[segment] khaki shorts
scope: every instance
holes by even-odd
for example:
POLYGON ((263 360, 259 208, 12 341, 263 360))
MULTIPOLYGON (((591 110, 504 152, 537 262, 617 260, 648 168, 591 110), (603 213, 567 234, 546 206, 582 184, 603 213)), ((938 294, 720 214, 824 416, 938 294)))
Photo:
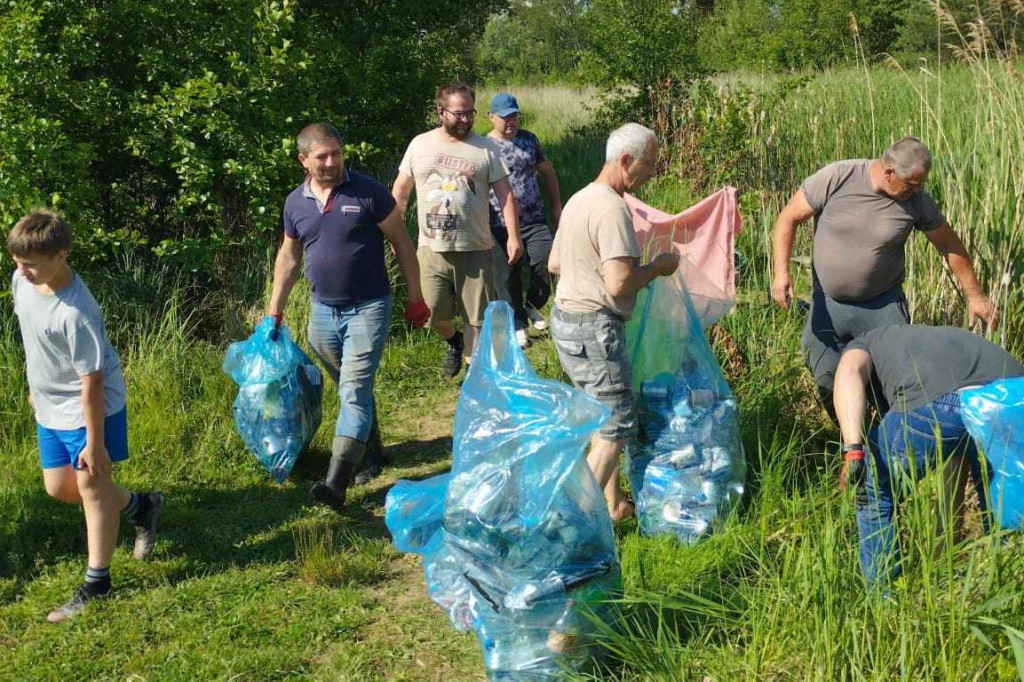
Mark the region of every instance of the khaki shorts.
POLYGON ((466 323, 472 326, 479 327, 483 325, 485 310, 489 302, 496 299, 491 251, 446 252, 438 253, 423 245, 417 252, 420 269, 421 288, 426 304, 431 309, 431 323, 454 321, 456 313, 460 313, 466 323))
POLYGON ((563 369, 576 386, 603 404, 610 412, 610 418, 598 429, 598 435, 605 441, 629 440, 637 435, 638 423, 632 390, 632 372, 626 349, 625 325, 621 318, 605 312, 573 313, 552 308, 550 333, 563 369))

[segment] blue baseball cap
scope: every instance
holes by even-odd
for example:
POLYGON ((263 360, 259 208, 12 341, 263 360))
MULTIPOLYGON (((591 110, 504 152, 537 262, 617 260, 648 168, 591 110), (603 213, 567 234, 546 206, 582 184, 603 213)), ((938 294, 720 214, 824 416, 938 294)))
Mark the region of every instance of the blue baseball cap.
POLYGON ((515 113, 519 113, 518 103, 515 97, 508 93, 499 93, 492 97, 490 104, 490 112, 494 113, 503 118, 507 117, 515 113))

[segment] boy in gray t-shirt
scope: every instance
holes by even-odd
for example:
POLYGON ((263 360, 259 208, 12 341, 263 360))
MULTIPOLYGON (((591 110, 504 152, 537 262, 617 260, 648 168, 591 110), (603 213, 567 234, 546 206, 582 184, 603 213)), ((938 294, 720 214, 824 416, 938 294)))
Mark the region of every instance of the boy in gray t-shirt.
POLYGON ((80 277, 66 264, 71 242, 70 229, 60 216, 48 211, 37 211, 20 220, 8 235, 8 249, 18 269, 12 276, 13 308, 18 318, 25 351, 30 404, 34 407, 40 460, 46 491, 52 498, 83 506, 88 536, 88 566, 84 583, 67 603, 49 613, 48 622, 59 623, 80 613, 90 600, 110 595, 112 588, 108 569, 116 543, 121 513, 133 520, 136 527, 135 558, 144 559, 153 549, 157 518, 165 505, 162 493, 133 493, 112 482, 111 463, 126 460, 128 451, 125 387, 118 357, 107 337, 99 306, 80 277))

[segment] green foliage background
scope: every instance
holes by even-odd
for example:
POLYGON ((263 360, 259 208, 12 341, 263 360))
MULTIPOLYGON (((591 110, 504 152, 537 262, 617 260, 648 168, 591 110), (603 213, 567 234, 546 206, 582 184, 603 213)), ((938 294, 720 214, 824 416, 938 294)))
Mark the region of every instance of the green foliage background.
POLYGON ((471 49, 488 16, 502 4, 495 0, 437 0, 427 3, 405 0, 356 0, 342 4, 309 0, 114 0, 100 4, 87 0, 0 0, 0 222, 8 226, 32 206, 53 205, 67 214, 77 231, 76 246, 96 260, 135 246, 194 270, 209 268, 227 249, 252 242, 277 226, 282 193, 298 179, 292 138, 307 121, 329 120, 341 129, 356 163, 389 170, 398 149, 423 126, 428 103, 436 85, 452 77, 471 75, 471 49))

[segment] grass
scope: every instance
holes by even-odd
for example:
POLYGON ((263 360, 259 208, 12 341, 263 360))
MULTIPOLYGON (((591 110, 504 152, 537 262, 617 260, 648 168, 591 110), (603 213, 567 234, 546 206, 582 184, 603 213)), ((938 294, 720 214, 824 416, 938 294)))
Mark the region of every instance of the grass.
MULTIPOLYGON (((161 489, 168 493, 169 507, 152 561, 132 562, 125 537, 112 566, 119 594, 65 627, 47 626, 45 612, 71 595, 83 572, 84 538, 78 511, 45 498, 38 469, 20 345, 8 298, 0 298, 0 450, 5 472, 0 479, 0 680, 395 680, 483 680, 475 638, 456 634, 426 595, 418 561, 391 551, 382 519, 385 490, 398 478, 421 478, 447 469, 457 384, 441 379, 442 345, 426 331, 408 332, 396 323, 378 374, 377 400, 392 465, 381 479, 352 491, 349 511, 342 515, 309 506, 308 487, 324 470, 329 453, 331 409, 307 456, 283 486, 272 483, 236 438, 230 413, 235 388, 219 368, 226 341, 242 337, 262 308, 269 257, 240 272, 234 293, 203 296, 175 285, 173 273, 154 273, 129 262, 86 277, 100 298, 128 378, 132 457, 117 477, 134 489, 161 489)), ((979 258, 987 283, 998 282, 1008 267, 1011 283, 999 291, 1008 319, 1018 307, 1021 160, 1024 143, 1019 121, 1024 88, 1004 66, 974 64, 933 74, 872 71, 873 118, 863 70, 818 76, 787 96, 765 105, 738 168, 746 226, 739 245, 751 264, 740 284, 742 304, 722 322, 746 363, 730 382, 740 401, 749 472, 746 502, 718 535, 693 548, 639 536, 629 522, 617 528, 626 587, 621 630, 609 633, 605 680, 964 680, 1024 680, 1014 647, 1024 647, 1024 543, 1016 536, 975 538, 960 546, 936 535, 936 480, 927 479, 899 519, 908 570, 893 595, 867 594, 858 568, 853 508, 836 489, 835 432, 818 406, 798 352, 801 317, 766 304, 768 237, 778 206, 806 174, 834 158, 871 155, 891 137, 914 131, 934 145, 938 162, 929 187, 979 258)), ((537 133, 559 174, 565 199, 596 175, 603 155, 603 141, 571 132, 588 118, 582 104, 593 96, 563 88, 517 88, 526 127, 537 133)), ((961 319, 962 309, 934 251, 920 243, 913 248, 909 287, 917 319, 961 319)), ((673 212, 693 203, 697 190, 672 167, 642 197, 673 212)), ((562 376, 551 343, 539 336, 527 354, 541 376, 562 376)), ((290 302, 286 318, 302 344, 308 295, 301 285, 290 302)), ((1002 329, 1019 352, 1019 322, 1011 317, 1002 329)), ((723 88, 718 104, 725 111, 734 92, 723 88)), ((329 385, 324 405, 337 400, 329 385)))

